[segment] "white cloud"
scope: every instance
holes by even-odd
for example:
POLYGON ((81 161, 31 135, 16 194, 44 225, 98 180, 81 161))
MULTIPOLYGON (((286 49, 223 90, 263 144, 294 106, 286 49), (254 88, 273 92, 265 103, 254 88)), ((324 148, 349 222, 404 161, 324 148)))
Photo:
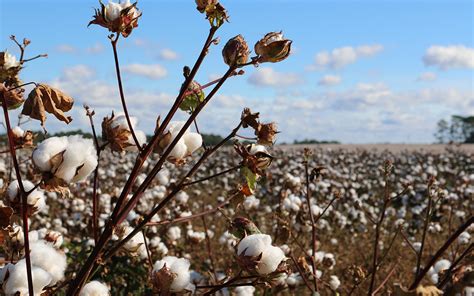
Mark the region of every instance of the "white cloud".
POLYGON ((266 67, 262 67, 256 71, 251 74, 248 80, 251 84, 258 86, 283 87, 300 84, 304 81, 298 74, 294 73, 284 73, 275 71, 273 68, 266 67))
POLYGON ((423 72, 425 73, 421 73, 417 79, 417 81, 433 81, 437 79, 437 77, 436 73, 430 72, 423 72))
POLYGON ((58 52, 63 53, 71 53, 69 54, 75 53, 79 50, 73 46, 68 44, 62 44, 58 46, 57 45, 56 49, 58 52))
POLYGON ((92 46, 87 48, 86 51, 87 53, 91 54, 95 54, 100 53, 104 51, 104 46, 102 44, 98 43, 96 43, 96 44, 92 46))
POLYGON ((164 60, 175 60, 179 58, 178 54, 174 51, 170 49, 166 48, 164 49, 162 49, 159 54, 159 57, 164 60))
POLYGON ((370 57, 375 55, 383 50, 383 46, 379 44, 375 44, 373 45, 362 45, 357 47, 347 46, 334 49, 330 51, 326 51, 318 52, 315 57, 315 63, 308 68, 311 70, 336 69, 340 69, 350 64, 354 63, 359 59, 365 57, 370 57))
POLYGON ((425 66, 435 66, 443 70, 445 70, 457 68, 474 69, 474 48, 470 48, 462 45, 457 45, 445 46, 433 45, 426 50, 423 60, 425 66))
POLYGON ((162 66, 158 64, 130 64, 123 67, 123 71, 126 73, 133 74, 133 75, 142 76, 151 79, 159 79, 163 78, 167 76, 167 70, 162 66))
POLYGON ((334 75, 325 75, 319 80, 318 84, 324 86, 332 86, 340 84, 342 80, 340 76, 334 75))

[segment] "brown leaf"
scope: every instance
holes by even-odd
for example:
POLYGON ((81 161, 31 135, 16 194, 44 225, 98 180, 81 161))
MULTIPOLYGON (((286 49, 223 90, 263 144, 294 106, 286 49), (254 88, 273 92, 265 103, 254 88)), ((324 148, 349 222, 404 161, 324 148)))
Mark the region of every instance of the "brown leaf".
POLYGON ((10 222, 11 216, 12 216, 14 211, 13 210, 11 207, 2 207, 4 206, 0 207, 0 228, 4 228, 10 225, 12 223, 10 222))
POLYGON ((396 284, 395 285, 395 296, 439 296, 443 294, 444 293, 435 286, 427 286, 425 287, 420 285, 414 290, 410 290, 406 289, 400 285, 396 284))
POLYGON ((27 115, 34 119, 40 120, 43 126, 46 119, 46 112, 50 113, 60 120, 69 124, 72 120, 71 116, 67 116, 63 113, 68 111, 72 108, 74 101, 71 97, 56 89, 44 84, 40 84, 30 92, 22 110, 22 114, 27 115))

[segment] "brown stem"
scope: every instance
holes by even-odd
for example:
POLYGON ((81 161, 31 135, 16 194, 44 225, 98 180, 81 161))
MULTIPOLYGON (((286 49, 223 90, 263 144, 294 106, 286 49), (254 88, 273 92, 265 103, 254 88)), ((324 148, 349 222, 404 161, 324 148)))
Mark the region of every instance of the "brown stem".
POLYGON ((204 229, 206 242, 206 246, 208 255, 210 262, 211 271, 213 274, 215 279, 217 279, 217 275, 215 267, 215 263, 214 263, 212 251, 210 238, 208 233, 208 229, 205 216, 201 216, 202 221, 204 229))
POLYGON ((112 47, 113 49, 115 65, 116 73, 121 101, 124 112, 128 125, 130 131, 135 144, 137 147, 138 151, 141 151, 142 149, 137 138, 132 125, 125 99, 122 82, 120 69, 117 50, 117 42, 119 38, 120 34, 118 32, 117 34, 117 38, 111 41, 112 47))
POLYGON ((312 253, 311 262, 313 273, 313 277, 314 291, 318 291, 318 286, 316 272, 317 274, 316 264, 315 260, 317 244, 316 239, 316 226, 314 217, 312 212, 311 205, 311 192, 310 187, 309 164, 309 159, 306 159, 304 163, 305 167, 306 187, 306 199, 309 213, 312 230, 312 253))
POLYGON ((152 259, 150 250, 148 244, 146 235, 146 231, 144 230, 142 230, 143 240, 144 238, 144 244, 146 249, 147 257, 149 264, 149 270, 152 271, 153 269, 153 261, 152 259))
POLYGON ((427 191, 428 189, 428 205, 426 210, 426 214, 424 224, 423 230, 422 234, 421 245, 418 256, 417 257, 417 262, 416 267, 415 278, 417 277, 420 271, 420 267, 424 248, 425 244, 428 227, 430 220, 432 201, 431 188, 432 182, 430 182, 427 191))
POLYGON ((82 287, 85 280, 89 275, 107 242, 108 242, 113 232, 114 224, 113 225, 114 219, 122 207, 122 205, 126 198, 129 194, 135 181, 139 174, 139 172, 145 161, 152 152, 154 147, 160 138, 164 130, 178 109, 184 97, 183 95, 185 91, 189 86, 194 78, 204 59, 212 42, 213 37, 218 28, 212 27, 209 32, 209 34, 198 58, 190 74, 186 79, 184 83, 184 87, 182 87, 176 99, 174 104, 150 142, 146 146, 140 154, 134 166, 118 200, 113 210, 111 217, 107 223, 101 236, 98 242, 82 267, 77 276, 70 284, 66 295, 73 296, 77 294, 82 287))
POLYGON ((98 174, 100 158, 101 150, 96 133, 95 126, 93 120, 94 111, 90 111, 90 109, 85 105, 86 114, 89 118, 90 123, 93 134, 94 141, 96 149, 97 159, 98 163, 94 171, 93 186, 92 203, 93 203, 92 207, 93 213, 92 221, 93 227, 93 235, 95 244, 97 245, 99 232, 98 227, 98 197, 97 193, 98 183, 98 174))
POLYGON ((449 269, 444 272, 444 276, 443 278, 437 286, 440 290, 441 289, 445 286, 449 279, 455 267, 469 254, 474 250, 474 243, 471 243, 467 249, 457 258, 449 268, 449 269))
POLYGON ((465 231, 470 225, 474 223, 474 216, 472 216, 455 231, 443 245, 432 257, 428 263, 421 271, 416 278, 408 290, 412 290, 416 288, 429 270, 441 256, 458 237, 461 233, 465 231))
POLYGON ((188 186, 200 183, 211 179, 228 173, 239 169, 242 167, 242 163, 238 165, 225 170, 212 175, 201 179, 186 183, 183 184, 183 186, 188 186))
POLYGON ((378 253, 380 237, 381 228, 385 217, 387 207, 390 202, 388 172, 385 172, 385 177, 384 200, 380 217, 376 225, 374 244, 373 250, 372 271, 371 279, 368 294, 370 296, 374 293, 373 292, 378 266, 378 253))
POLYGON ((375 295, 382 289, 389 279, 393 274, 394 273, 398 263, 397 261, 392 268, 390 270, 387 276, 386 277, 379 286, 374 291, 372 295, 375 295))
POLYGON ((25 258, 26 264, 27 273, 28 291, 30 296, 34 295, 32 274, 30 253, 29 244, 29 236, 28 213, 27 195, 23 184, 22 179, 14 145, 13 136, 8 112, 8 108, 7 104, 6 99, 2 93, 0 93, 4 115, 7 131, 9 147, 18 183, 21 196, 21 211, 23 227, 24 237, 25 258))
MULTIPOLYGON (((205 151, 201 157, 180 182, 169 194, 166 198, 161 201, 151 212, 146 215, 130 234, 120 241, 104 256, 104 260, 106 260, 112 256, 116 252, 129 240, 139 231, 166 205, 177 193, 181 191, 183 187, 184 181, 191 177, 198 169, 206 159, 216 151, 235 135, 242 125, 242 120, 237 127, 224 139, 218 144, 210 149, 205 151)), ((146 179, 143 184, 145 185, 146 179)))
MULTIPOLYGON (((290 257, 302 278, 305 284, 312 293, 314 292, 314 290, 311 286, 311 285, 306 277, 306 276, 304 272, 299 265, 297 261, 294 257, 294 255, 290 253, 290 257)), ((316 274, 314 274, 313 277, 316 278, 316 274)))

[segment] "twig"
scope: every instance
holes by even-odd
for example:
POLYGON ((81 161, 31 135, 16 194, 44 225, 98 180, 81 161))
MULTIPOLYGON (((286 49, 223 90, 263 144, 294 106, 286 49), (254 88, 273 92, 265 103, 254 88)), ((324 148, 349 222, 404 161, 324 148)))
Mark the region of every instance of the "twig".
POLYGON ((398 264, 398 262, 396 262, 390 270, 387 276, 386 277, 379 286, 374 291, 372 295, 375 295, 382 289, 389 279, 393 274, 398 264))
POLYGON ((94 111, 90 111, 89 106, 83 106, 86 110, 86 114, 89 118, 90 123, 93 134, 94 141, 96 149, 97 159, 98 163, 94 171, 93 186, 93 193, 92 197, 93 207, 92 205, 93 213, 93 235, 95 244, 97 245, 99 232, 98 227, 98 197, 97 193, 98 181, 98 175, 100 158, 101 150, 96 133, 95 126, 93 120, 94 111))
POLYGON ((429 270, 441 256, 458 237, 461 233, 465 231, 470 225, 474 223, 474 216, 472 216, 456 230, 436 253, 432 257, 428 263, 421 271, 416 278, 408 290, 412 290, 416 288, 429 270))
POLYGON ((430 218, 432 202, 431 187, 433 183, 433 182, 432 178, 429 182, 428 189, 427 187, 428 195, 428 202, 424 224, 422 235, 421 245, 418 256, 417 257, 417 262, 416 267, 415 278, 417 277, 420 271, 420 267, 424 248, 425 244, 426 236, 428 228, 428 226, 430 222, 430 218))
POLYGON ((136 135, 132 125, 125 99, 122 83, 121 75, 118 57, 117 48, 117 44, 120 34, 116 32, 116 38, 111 40, 114 56, 115 65, 116 73, 118 84, 120 96, 122 105, 127 122, 130 131, 136 146, 137 146, 138 151, 141 151, 142 149, 136 135))
POLYGON ((23 183, 19 166, 16 155, 13 138, 13 133, 11 127, 8 111, 7 101, 3 93, 0 93, 4 115, 8 138, 10 153, 15 171, 21 196, 21 210, 24 238, 25 257, 27 273, 28 291, 29 295, 34 296, 31 262, 29 244, 28 208, 27 200, 28 196, 23 185, 23 183))
POLYGON ((212 175, 201 179, 186 183, 183 184, 183 186, 188 186, 200 183, 211 179, 228 173, 239 169, 242 167, 242 163, 238 165, 225 170, 212 175))

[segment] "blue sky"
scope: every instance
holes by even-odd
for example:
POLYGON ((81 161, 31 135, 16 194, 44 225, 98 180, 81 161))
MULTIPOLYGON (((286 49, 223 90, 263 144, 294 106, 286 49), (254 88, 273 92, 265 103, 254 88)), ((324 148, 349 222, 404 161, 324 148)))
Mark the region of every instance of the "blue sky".
MULTIPOLYGON (((197 78, 203 84, 223 73, 227 69, 221 58, 222 45, 231 37, 241 33, 251 46, 268 31, 283 30, 286 37, 293 40, 293 55, 279 64, 263 64, 256 68, 247 68, 244 76, 232 78, 198 120, 204 132, 225 135, 238 122, 241 110, 246 106, 261 113, 262 121, 277 121, 281 131, 280 142, 307 138, 339 140, 346 143, 413 142, 432 142, 437 120, 455 114, 474 115, 474 72, 473 1, 273 1, 223 1, 222 2, 232 18, 217 32, 222 42, 212 48, 197 78)), ((87 26, 99 1, 47 1, 1 0, 0 48, 19 54, 8 37, 13 34, 20 38, 26 37, 32 40, 26 56, 47 53, 50 57, 28 63, 22 74, 22 80, 50 83, 63 89, 76 99, 76 106, 72 113, 74 120, 68 127, 50 118, 45 125, 51 131, 79 128, 89 130, 82 106, 85 102, 98 112, 97 121, 112 110, 121 111, 116 84, 112 52, 106 29, 96 26, 87 26)), ((119 40, 119 55, 124 74, 125 90, 133 115, 139 118, 139 128, 150 134, 157 115, 163 115, 171 104, 182 81, 182 65, 192 65, 207 34, 209 24, 195 8, 194 1, 143 1, 137 4, 143 15, 130 38, 119 40), (146 71, 137 70, 137 65, 146 65, 146 71)), ((29 123, 29 128, 38 129, 37 123, 29 123)), ((177 116, 182 120, 187 115, 183 113, 177 116)))

